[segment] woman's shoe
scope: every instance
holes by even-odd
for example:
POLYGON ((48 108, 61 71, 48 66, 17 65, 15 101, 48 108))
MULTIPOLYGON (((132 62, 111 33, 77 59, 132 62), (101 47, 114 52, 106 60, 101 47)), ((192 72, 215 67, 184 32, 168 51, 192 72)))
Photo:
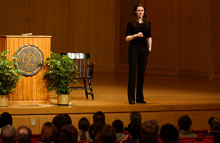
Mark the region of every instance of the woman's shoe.
POLYGON ((134 100, 129 100, 129 104, 135 104, 134 100))

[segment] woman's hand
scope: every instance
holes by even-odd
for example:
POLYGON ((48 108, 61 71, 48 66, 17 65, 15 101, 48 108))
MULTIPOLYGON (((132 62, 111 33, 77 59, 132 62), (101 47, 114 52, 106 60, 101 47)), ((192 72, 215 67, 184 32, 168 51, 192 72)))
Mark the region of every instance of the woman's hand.
POLYGON ((135 34, 137 38, 138 37, 143 37, 144 36, 142 32, 138 32, 140 33, 135 34))

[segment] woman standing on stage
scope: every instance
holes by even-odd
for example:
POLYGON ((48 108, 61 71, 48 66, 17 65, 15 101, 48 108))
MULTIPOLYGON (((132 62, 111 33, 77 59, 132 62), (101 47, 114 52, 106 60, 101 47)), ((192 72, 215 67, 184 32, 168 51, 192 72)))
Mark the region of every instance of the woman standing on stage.
POLYGON ((146 12, 146 10, 144 6, 140 4, 139 4, 134 7, 133 15, 133 19, 132 20, 128 22, 127 27, 126 37, 126 41, 131 43, 130 44, 128 53, 129 71, 128 92, 128 96, 129 104, 135 104, 135 92, 136 72, 136 66, 137 68, 137 79, 136 98, 136 103, 142 103, 146 104, 145 100, 144 102, 143 89, 144 77, 148 56, 148 55, 152 48, 151 28, 151 24, 150 23, 147 19, 146 12))

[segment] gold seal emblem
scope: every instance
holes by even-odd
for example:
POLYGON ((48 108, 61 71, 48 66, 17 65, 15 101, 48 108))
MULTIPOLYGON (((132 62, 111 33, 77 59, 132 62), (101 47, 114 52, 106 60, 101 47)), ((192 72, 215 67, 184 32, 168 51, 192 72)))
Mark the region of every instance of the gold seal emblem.
POLYGON ((17 65, 21 70, 23 74, 23 75, 30 76, 31 76, 39 72, 39 71, 42 67, 43 63, 43 55, 40 49, 37 47, 33 45, 24 45, 18 49, 16 53, 17 59, 16 58, 17 65))

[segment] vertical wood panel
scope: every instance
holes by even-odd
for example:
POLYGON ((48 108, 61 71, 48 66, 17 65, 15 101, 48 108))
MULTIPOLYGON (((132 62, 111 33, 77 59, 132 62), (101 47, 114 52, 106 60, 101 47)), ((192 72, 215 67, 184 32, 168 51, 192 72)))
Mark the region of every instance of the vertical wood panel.
POLYGON ((0 0, 0 33, 1 35, 14 34, 20 34, 24 33, 24 4, 25 0, 0 0))
POLYGON ((147 7, 148 15, 149 18, 151 22, 151 31, 153 43, 152 46, 152 51, 149 55, 148 63, 147 67, 148 73, 161 74, 166 74, 176 75, 177 73, 177 62, 176 64, 178 51, 176 50, 178 46, 178 34, 179 30, 178 21, 178 1, 176 0, 156 0, 158 1, 152 0, 147 0, 145 6, 147 7))
POLYGON ((204 0, 180 0, 181 9, 180 16, 180 33, 181 37, 180 42, 180 75, 206 76, 207 78, 209 75, 209 68, 210 36, 210 1, 204 0))
POLYGON ((31 0, 33 1, 26 0, 27 9, 26 13, 27 17, 26 18, 29 23, 30 27, 27 27, 28 31, 32 32, 36 35, 52 35, 52 40, 51 49, 53 52, 57 52, 60 53, 64 52, 67 46, 68 20, 68 0, 63 0, 65 1, 59 0, 31 0))
POLYGON ((71 11, 70 16, 73 16, 69 24, 70 31, 72 36, 70 38, 69 43, 70 49, 69 47, 70 52, 85 52, 91 54, 91 60, 96 62, 96 71, 100 70, 104 71, 108 70, 113 71, 114 65, 114 1, 110 0, 102 1, 104 0, 75 0, 72 7, 70 7, 71 11), (73 25, 75 27, 70 27, 73 25))
POLYGON ((220 45, 219 43, 220 39, 220 7, 219 9, 220 5, 220 1, 218 0, 211 0, 213 1, 212 4, 212 26, 211 24, 212 30, 212 53, 213 63, 214 67, 213 72, 214 77, 216 77, 220 78, 220 48, 219 49, 220 45))

